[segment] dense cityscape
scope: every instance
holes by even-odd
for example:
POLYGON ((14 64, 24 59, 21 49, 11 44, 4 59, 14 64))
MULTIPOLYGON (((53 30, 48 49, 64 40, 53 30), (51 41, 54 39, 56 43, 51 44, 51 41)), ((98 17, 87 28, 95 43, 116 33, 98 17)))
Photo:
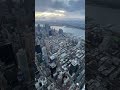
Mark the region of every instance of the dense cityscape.
POLYGON ((35 90, 34 85, 34 52, 35 54, 34 49, 35 46, 34 41, 35 41, 34 36, 34 22, 33 22, 34 16, 33 16, 34 14, 30 8, 34 7, 33 5, 34 1, 32 0, 31 1, 27 0, 0 0, 0 12, 1 10, 0 17, 0 90, 35 90), (33 27, 32 25, 33 24, 33 27))
POLYGON ((85 44, 84 46, 85 42, 84 39, 79 38, 81 37, 74 36, 70 33, 64 33, 62 29, 56 30, 53 28, 48 24, 43 24, 45 25, 38 24, 35 28, 35 63, 37 67, 37 71, 35 76, 35 80, 36 80, 35 86, 37 90, 80 90, 85 89, 85 85, 84 87, 85 81, 85 44))
POLYGON ((120 88, 120 84, 119 80, 120 74, 120 48, 119 50, 120 42, 120 38, 119 34, 120 34, 119 30, 119 26, 114 26, 113 24, 103 25, 96 23, 94 19, 92 18, 87 17, 86 20, 87 20, 86 31, 87 36, 85 42, 86 40, 85 53, 86 51, 85 58, 86 56, 85 60, 86 70, 85 68, 86 74, 85 72, 86 82, 86 89, 89 90, 119 90, 120 88))

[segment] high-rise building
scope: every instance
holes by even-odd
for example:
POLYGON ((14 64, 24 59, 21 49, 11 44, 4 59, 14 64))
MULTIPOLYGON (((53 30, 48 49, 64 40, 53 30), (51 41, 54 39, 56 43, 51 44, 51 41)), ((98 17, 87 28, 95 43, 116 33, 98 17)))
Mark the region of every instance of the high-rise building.
POLYGON ((29 64, 34 61, 35 55, 34 57, 35 49, 35 42, 34 33, 30 32, 32 33, 24 33, 25 47, 26 53, 28 58, 28 62, 29 64))
POLYGON ((63 30, 61 29, 59 29, 59 34, 63 34, 63 30))
POLYGON ((42 50, 40 46, 41 45, 36 45, 35 48, 35 52, 37 53, 41 53, 42 55, 42 50))
POLYGON ((42 57, 42 49, 41 49, 40 45, 36 45, 35 48, 36 56, 35 56, 38 62, 39 63, 43 62, 42 57))
POLYGON ((16 55, 17 55, 18 66, 21 70, 24 75, 25 81, 27 81, 31 80, 30 76, 30 72, 29 71, 27 57, 25 51, 26 50, 20 49, 16 55))
POLYGON ((37 30, 40 31, 41 27, 40 28, 40 24, 37 25, 37 30))
POLYGON ((74 59, 71 64, 72 64, 70 67, 70 68, 69 72, 72 77, 73 73, 76 73, 78 68, 78 65, 76 61, 74 59))
POLYGON ((48 56, 47 51, 45 46, 43 47, 42 48, 42 53, 43 59, 48 66, 48 64, 49 60, 48 62, 48 56))
POLYGON ((27 32, 29 33, 24 33, 25 49, 25 54, 26 52, 28 66, 30 71, 29 70, 30 74, 31 80, 34 80, 34 72, 35 74, 34 69, 34 65, 32 64, 35 64, 35 41, 34 32, 27 32))
POLYGON ((50 28, 49 24, 45 24, 45 29, 49 30, 50 28))

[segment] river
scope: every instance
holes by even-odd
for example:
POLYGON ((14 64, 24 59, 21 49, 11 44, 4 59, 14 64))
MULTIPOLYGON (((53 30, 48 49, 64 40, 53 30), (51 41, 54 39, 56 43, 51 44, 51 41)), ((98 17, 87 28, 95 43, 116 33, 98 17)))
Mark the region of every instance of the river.
POLYGON ((67 33, 71 33, 75 36, 82 37, 82 39, 85 39, 85 30, 74 28, 63 26, 51 26, 51 28, 54 28, 56 30, 62 29, 63 31, 63 32, 67 33))

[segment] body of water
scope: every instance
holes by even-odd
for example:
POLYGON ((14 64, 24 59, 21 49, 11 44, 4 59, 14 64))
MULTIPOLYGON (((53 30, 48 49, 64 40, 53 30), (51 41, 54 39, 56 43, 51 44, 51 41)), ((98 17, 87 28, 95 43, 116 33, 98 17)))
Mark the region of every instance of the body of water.
POLYGON ((63 32, 67 33, 71 33, 75 36, 82 37, 84 40, 85 38, 85 30, 74 28, 63 26, 51 26, 51 28, 54 28, 56 30, 62 29, 63 31, 63 32))

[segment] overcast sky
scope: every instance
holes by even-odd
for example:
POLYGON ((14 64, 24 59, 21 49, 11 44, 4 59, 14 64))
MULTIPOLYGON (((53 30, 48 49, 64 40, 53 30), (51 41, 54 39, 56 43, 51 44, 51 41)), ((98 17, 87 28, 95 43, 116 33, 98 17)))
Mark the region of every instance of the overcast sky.
POLYGON ((58 19, 56 20, 63 19, 77 19, 84 20, 85 18, 85 0, 35 0, 35 11, 36 9, 35 14, 36 20, 41 20, 39 19, 44 20, 51 20, 55 19, 53 20, 58 19))

